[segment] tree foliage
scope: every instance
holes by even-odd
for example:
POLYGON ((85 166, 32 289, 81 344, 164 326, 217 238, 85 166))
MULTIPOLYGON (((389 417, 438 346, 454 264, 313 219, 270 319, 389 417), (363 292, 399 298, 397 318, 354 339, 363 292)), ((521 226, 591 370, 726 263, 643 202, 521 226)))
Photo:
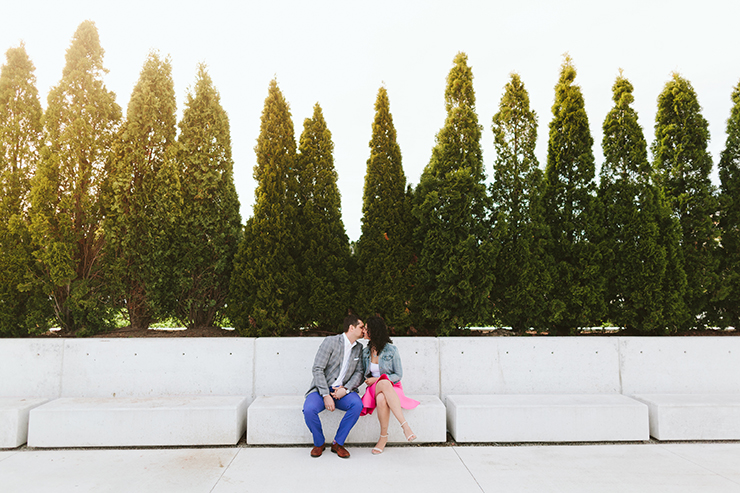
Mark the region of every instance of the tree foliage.
POLYGON ((131 326, 136 329, 146 329, 154 320, 169 316, 173 303, 173 275, 180 260, 174 255, 173 248, 176 244, 174 230, 179 209, 179 184, 175 164, 176 104, 170 59, 161 59, 157 53, 150 53, 144 65, 128 106, 126 120, 121 128, 114 156, 111 160, 106 197, 107 218, 105 223, 106 247, 110 268, 107 281, 114 287, 127 312, 131 326))
POLYGON ((412 240, 413 222, 410 193, 406 189, 406 179, 402 165, 401 152, 392 118, 387 90, 381 86, 376 99, 370 150, 363 192, 362 234, 357 244, 358 286, 355 307, 362 313, 368 314, 381 313, 389 324, 399 331, 405 331, 411 323, 409 304, 411 300, 412 266, 414 255, 412 240))
POLYGON ((61 81, 50 92, 44 118, 45 142, 38 168, 31 185, 31 235, 39 247, 35 254, 43 271, 39 281, 43 290, 52 300, 57 321, 65 333, 91 333, 103 329, 111 318, 111 303, 103 277, 104 260, 102 254, 104 239, 101 229, 101 190, 105 175, 105 167, 121 115, 113 93, 107 90, 103 82, 103 52, 94 22, 85 21, 78 27, 66 56, 66 62, 61 81))
POLYGON ((604 120, 602 148, 605 160, 602 166, 599 194, 603 210, 602 240, 608 261, 604 263, 604 278, 606 285, 607 316, 610 323, 626 328, 633 332, 658 334, 675 332, 684 322, 687 312, 682 298, 687 284, 680 256, 678 226, 659 188, 651 183, 651 169, 647 156, 647 145, 637 114, 631 105, 634 100, 632 84, 620 74, 613 86, 614 106, 604 120))
POLYGON ((282 331, 296 326, 298 319, 296 307, 300 289, 300 276, 294 252, 301 247, 296 244, 297 193, 296 160, 296 144, 289 106, 275 80, 270 83, 261 119, 260 133, 255 150, 257 157, 257 164, 254 169, 254 177, 257 183, 253 216, 247 221, 234 262, 234 267, 230 287, 229 316, 236 328, 246 335, 279 335, 282 331))
POLYGON ((707 150, 709 138, 708 123, 701 114, 701 109, 695 92, 689 81, 674 73, 658 98, 658 110, 656 114, 655 139, 652 148, 657 183, 662 187, 674 214, 679 220, 681 232, 681 246, 687 278, 687 288, 685 300, 690 316, 683 328, 705 325, 708 320, 706 312, 717 285, 717 265, 715 253, 718 233, 715 223, 718 204, 709 176, 712 166, 711 157, 707 150))
POLYGON ((488 267, 492 247, 485 221, 489 201, 484 182, 485 178, 480 144, 481 130, 476 113, 472 71, 467 62, 467 54, 458 53, 448 77, 445 94, 446 122, 438 133, 430 161, 424 170, 414 196, 414 214, 419 223, 413 235, 419 259, 416 270, 414 305, 422 325, 442 335, 453 329, 488 322, 488 300, 493 274, 488 267))
POLYGON ((595 167, 592 149, 593 143, 583 96, 579 86, 575 84, 576 71, 570 57, 566 55, 555 90, 555 101, 552 108, 553 118, 550 123, 547 162, 543 195, 545 215, 549 228, 548 255, 552 260, 553 289, 548 304, 548 315, 552 334, 568 334, 580 327, 596 325, 600 322, 603 314, 603 284, 600 271, 601 255, 594 241, 598 216, 595 198, 595 167))
POLYGON ((545 326, 545 312, 542 300, 546 298, 551 282, 546 266, 544 244, 546 238, 540 198, 543 178, 535 153, 537 134, 537 115, 529 107, 529 96, 518 74, 512 74, 500 103, 499 110, 493 117, 494 148, 496 155, 494 166, 494 182, 489 186, 492 203, 492 220, 495 241, 500 245, 500 252, 490 261, 495 273, 495 281, 491 296, 494 312, 502 324, 520 332, 530 328, 541 328, 545 326))
POLYGON ((36 86, 35 68, 22 44, 18 47, 9 49, 6 53, 7 62, 0 70, 0 336, 24 336, 44 329, 51 314, 47 298, 38 284, 27 284, 27 279, 39 275, 33 256, 34 249, 28 227, 28 216, 30 181, 36 168, 39 157, 39 149, 43 141, 42 110, 36 86))
POLYGON ((337 174, 334 166, 333 155, 334 145, 320 106, 315 104, 312 118, 304 119, 304 129, 300 137, 299 154, 296 161, 297 195, 298 204, 295 245, 296 264, 301 278, 298 302, 298 318, 301 327, 319 327, 325 330, 340 330, 342 321, 350 302, 350 256, 349 241, 341 218, 341 198, 337 184, 337 174))

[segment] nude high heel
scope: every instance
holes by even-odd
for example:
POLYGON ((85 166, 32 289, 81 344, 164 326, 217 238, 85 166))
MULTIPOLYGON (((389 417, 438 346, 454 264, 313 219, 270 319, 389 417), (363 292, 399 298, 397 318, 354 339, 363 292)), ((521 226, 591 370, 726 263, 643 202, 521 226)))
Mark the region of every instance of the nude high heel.
MULTIPOLYGON (((378 455, 384 452, 384 448, 382 449, 375 447, 374 447, 371 451, 373 455, 378 455)), ((387 435, 382 435, 381 433, 380 437, 382 438, 386 438, 389 436, 387 435)))
MULTIPOLYGON (((406 435, 407 441, 409 442, 413 442, 416 438, 417 440, 417 436, 412 432, 410 435, 406 435)), ((404 421, 401 425, 402 429, 404 425, 405 425, 409 426, 409 430, 410 430, 410 426, 408 425, 407 421, 404 421)))

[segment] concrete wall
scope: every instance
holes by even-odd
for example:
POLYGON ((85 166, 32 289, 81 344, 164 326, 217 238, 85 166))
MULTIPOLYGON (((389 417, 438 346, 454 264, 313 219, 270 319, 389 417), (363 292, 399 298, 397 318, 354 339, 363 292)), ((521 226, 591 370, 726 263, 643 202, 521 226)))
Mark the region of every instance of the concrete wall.
POLYGON ((20 339, 1 339, 0 344, 0 397, 43 397, 54 398, 59 397, 61 390, 61 375, 64 340, 20 339))

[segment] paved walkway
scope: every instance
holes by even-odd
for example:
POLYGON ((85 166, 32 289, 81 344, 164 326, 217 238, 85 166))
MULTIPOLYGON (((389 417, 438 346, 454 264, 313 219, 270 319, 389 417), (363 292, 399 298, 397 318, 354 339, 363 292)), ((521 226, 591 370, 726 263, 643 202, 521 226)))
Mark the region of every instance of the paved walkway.
POLYGON ((389 447, 381 456, 371 456, 369 448, 348 447, 353 456, 345 461, 327 451, 319 459, 309 458, 309 447, 285 447, 277 448, 243 447, 183 449, 131 449, 59 450, 19 449, 0 452, 0 488, 2 492, 186 492, 325 492, 330 483, 335 491, 414 491, 459 493, 474 492, 652 492, 740 492, 740 442, 668 444, 652 443, 642 444, 517 446, 449 446, 437 447, 411 446, 389 447), (366 485, 369 478, 375 483, 372 487, 366 485))

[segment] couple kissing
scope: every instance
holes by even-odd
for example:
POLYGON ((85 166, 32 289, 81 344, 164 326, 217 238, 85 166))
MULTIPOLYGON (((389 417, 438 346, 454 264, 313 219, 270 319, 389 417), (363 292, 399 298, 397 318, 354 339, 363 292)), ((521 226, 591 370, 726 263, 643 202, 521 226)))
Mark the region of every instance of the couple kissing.
POLYGON ((304 419, 313 437, 312 457, 320 457, 326 446, 319 413, 325 410, 332 411, 339 409, 345 412, 331 446, 331 451, 343 458, 349 458, 350 454, 344 447, 345 440, 360 416, 371 414, 376 410, 380 426, 380 438, 371 452, 376 455, 383 452, 388 440, 388 429, 391 412, 401 425, 406 439, 410 442, 417 438, 403 416, 403 409, 413 409, 420 403, 405 396, 401 385, 402 371, 400 356, 396 347, 392 344, 385 321, 379 316, 369 317, 366 325, 353 313, 344 318, 344 333, 326 337, 318 349, 312 367, 313 381, 306 395, 303 409, 304 419), (363 382, 368 386, 361 398, 358 389, 363 382), (356 341, 363 337, 369 341, 365 347, 356 341))

